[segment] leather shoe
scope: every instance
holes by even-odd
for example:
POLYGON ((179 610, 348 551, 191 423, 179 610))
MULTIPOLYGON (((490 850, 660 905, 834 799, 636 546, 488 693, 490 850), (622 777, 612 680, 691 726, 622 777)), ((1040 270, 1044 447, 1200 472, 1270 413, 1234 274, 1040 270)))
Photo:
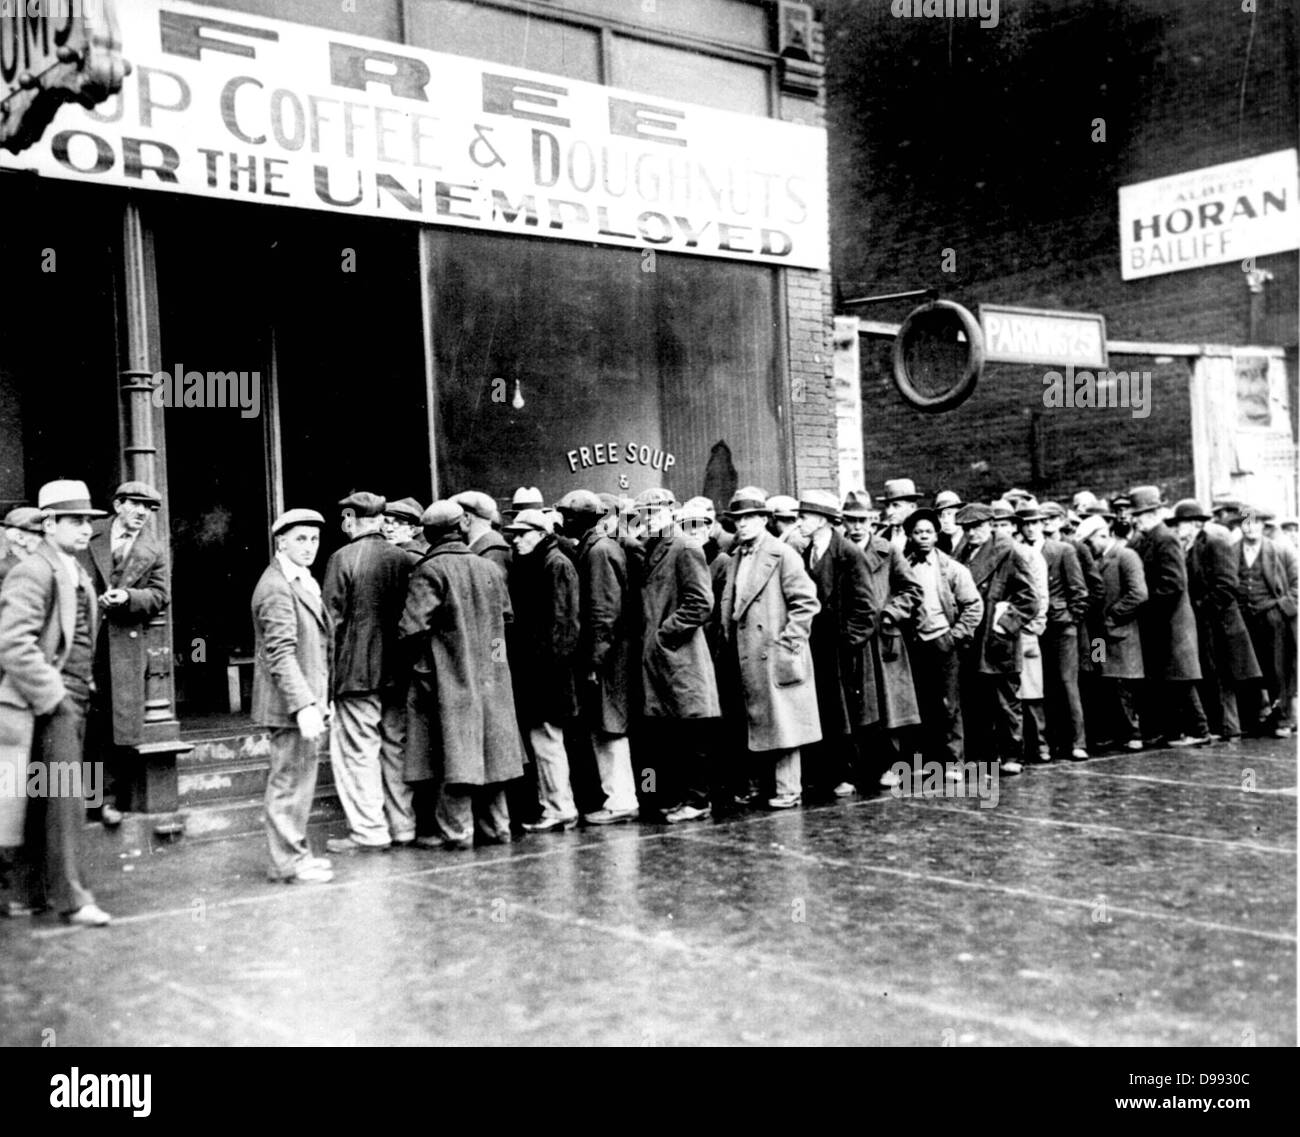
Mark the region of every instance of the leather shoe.
POLYGON ((326 842, 326 848, 329 853, 344 854, 386 852, 390 848, 390 844, 374 845, 364 845, 356 842, 350 836, 339 838, 329 838, 326 842))
POLYGON ((639 809, 616 810, 602 809, 590 813, 584 814, 583 819, 584 823, 590 825, 611 825, 639 820, 639 809))
POLYGON ((767 802, 768 809, 773 810, 782 810, 795 808, 800 805, 801 799, 801 795, 795 794, 788 794, 771 797, 767 802))
POLYGON ((70 925, 92 927, 103 927, 111 923, 111 916, 94 904, 87 904, 74 911, 63 914, 63 920, 70 925))
POLYGON ((288 884, 305 884, 328 883, 334 879, 334 875, 330 868, 304 861, 299 867, 296 872, 283 876, 272 873, 269 878, 276 882, 288 884))
POLYGON ((568 828, 576 826, 578 819, 576 815, 572 817, 561 817, 543 818, 535 822, 521 824, 526 832, 535 833, 558 831, 562 831, 568 828))

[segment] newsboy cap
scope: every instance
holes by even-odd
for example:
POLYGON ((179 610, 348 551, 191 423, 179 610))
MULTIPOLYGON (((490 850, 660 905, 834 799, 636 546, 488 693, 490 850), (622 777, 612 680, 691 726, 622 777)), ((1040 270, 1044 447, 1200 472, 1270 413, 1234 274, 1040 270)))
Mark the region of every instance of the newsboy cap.
POLYGON ((798 512, 825 516, 836 522, 842 519, 842 511, 836 495, 824 490, 810 489, 803 493, 798 503, 798 512))
POLYGON ((767 502, 767 494, 760 488, 752 485, 739 488, 732 497, 727 510, 727 517, 736 518, 742 516, 760 514, 770 515, 771 511, 767 502))
POLYGON ((49 516, 57 517, 65 515, 72 516, 101 517, 107 516, 106 511, 96 509, 91 505, 88 487, 84 481, 78 480, 59 479, 42 485, 38 493, 38 507, 49 516))
POLYGON ((473 490, 466 490, 452 495, 448 500, 461 506, 465 513, 472 514, 484 520, 491 521, 498 510, 493 498, 484 492, 473 490))
POLYGON ((324 516, 315 510, 303 508, 296 508, 287 510, 277 517, 273 523, 271 529, 272 536, 276 536, 296 526, 303 525, 309 525, 324 527, 326 523, 324 516))
POLYGON ((1093 536, 1108 529, 1108 521, 1104 516, 1098 513, 1091 513, 1080 522, 1075 537, 1079 540, 1088 540, 1093 536))
POLYGON ((584 489, 578 489, 567 492, 560 500, 557 505, 558 511, 570 513, 603 516, 607 513, 607 508, 595 492, 584 489))
POLYGON ((637 494, 634 500, 635 507, 638 511, 656 508, 673 508, 679 503, 671 491, 661 488, 652 488, 644 490, 637 494))
POLYGON ((432 503, 423 513, 420 519, 421 526, 427 531, 440 531, 455 527, 464 516, 464 510, 461 505, 452 500, 440 500, 432 503))
POLYGON ((674 517, 678 523, 689 522, 702 522, 711 523, 716 519, 714 506, 710 499, 698 496, 688 500, 675 511, 674 517))
POLYGON ((4 516, 3 527, 16 529, 35 534, 43 534, 41 523, 46 515, 42 510, 28 506, 23 506, 11 510, 4 516))
POLYGON ((956 521, 962 527, 969 527, 993 520, 994 514, 992 507, 983 503, 970 503, 963 506, 957 514, 956 521))
POLYGON ((143 481, 128 481, 119 485, 112 496, 114 500, 122 499, 139 501, 157 508, 161 507, 162 501, 161 493, 143 481))
POLYGON ((387 502, 383 511, 384 515, 412 525, 420 525, 424 510, 422 506, 413 498, 409 497, 387 502))
POLYGON ((523 532, 535 530, 545 533, 552 533, 552 527, 547 517, 540 509, 526 509, 521 511, 503 528, 508 532, 523 532))
POLYGON ((355 491, 337 503, 340 507, 352 509, 357 517, 367 518, 380 516, 385 512, 386 498, 364 491, 355 491))

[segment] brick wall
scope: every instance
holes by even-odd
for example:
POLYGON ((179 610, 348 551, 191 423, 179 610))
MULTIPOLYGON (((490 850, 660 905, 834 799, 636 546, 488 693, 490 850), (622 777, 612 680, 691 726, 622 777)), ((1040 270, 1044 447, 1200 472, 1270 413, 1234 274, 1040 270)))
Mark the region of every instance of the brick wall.
MULTIPOLYGON (((893 19, 889 5, 827 0, 828 120, 831 142, 831 231, 836 286, 841 298, 931 286, 973 310, 981 302, 1101 312, 1111 339, 1248 344, 1250 300, 1239 262, 1126 282, 1119 277, 1118 186, 1297 145, 1297 19, 1295 5, 1259 0, 1255 28, 1239 3, 1157 0, 1003 0, 998 26, 982 30, 974 20, 893 19), (1105 142, 1093 142, 1096 118, 1105 122, 1105 142), (944 250, 955 254, 955 272, 943 272, 944 250)), ((994 488, 1030 480, 1029 424, 1038 415, 1043 489, 1059 495, 1068 483, 1110 486, 1140 479, 1190 485, 1191 459, 1184 363, 1151 368, 1157 389, 1155 413, 1140 422, 1119 411, 1053 412, 1041 408, 1042 368, 988 367, 974 400, 948 415, 924 416, 908 408, 894 390, 877 348, 864 341, 864 433, 870 489, 888 474, 968 486, 972 461, 1007 471, 994 488), (1116 417, 1102 430, 1090 425, 1106 414, 1116 417)), ((1298 257, 1292 252, 1258 259, 1271 273, 1258 340, 1293 350, 1297 340, 1298 257)), ((864 318, 900 322, 912 304, 854 309, 864 318)))

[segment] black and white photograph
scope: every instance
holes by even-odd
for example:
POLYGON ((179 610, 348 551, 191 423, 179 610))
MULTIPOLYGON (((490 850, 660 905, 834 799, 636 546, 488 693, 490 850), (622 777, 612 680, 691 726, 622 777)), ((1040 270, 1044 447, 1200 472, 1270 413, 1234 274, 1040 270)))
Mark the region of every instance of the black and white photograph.
POLYGON ((194 1108, 193 1069, 150 1064, 158 1050, 251 1048, 956 1048, 982 1051, 988 1078, 1022 1066, 1006 1049, 1123 1050, 1080 1100, 1096 1116, 1248 1112, 1265 1090, 1257 1049, 1296 1047, 1300 12, 1284 0, 0 0, 0 1046, 40 1052, 20 1091, 35 1111, 171 1118, 163 1098, 194 1108))

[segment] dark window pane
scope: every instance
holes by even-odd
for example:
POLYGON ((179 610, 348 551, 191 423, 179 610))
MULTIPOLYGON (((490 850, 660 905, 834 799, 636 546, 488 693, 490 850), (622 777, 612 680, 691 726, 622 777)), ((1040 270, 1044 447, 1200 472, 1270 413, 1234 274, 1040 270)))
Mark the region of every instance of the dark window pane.
POLYGON ((756 116, 769 115, 768 72, 765 68, 706 56, 696 53, 624 37, 614 37, 611 85, 658 96, 756 116))

